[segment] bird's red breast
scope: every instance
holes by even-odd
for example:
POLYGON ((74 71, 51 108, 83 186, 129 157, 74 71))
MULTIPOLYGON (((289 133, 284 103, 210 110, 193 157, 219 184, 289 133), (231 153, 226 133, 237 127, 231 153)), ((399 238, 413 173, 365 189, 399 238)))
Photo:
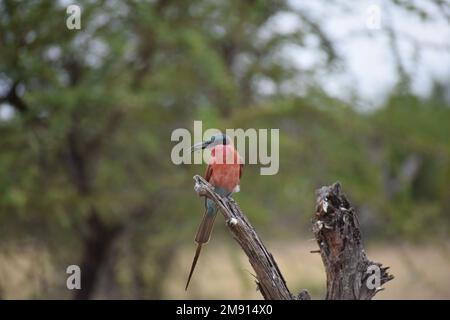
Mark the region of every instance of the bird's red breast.
POLYGON ((218 145, 211 149, 211 159, 210 159, 206 174, 206 180, 210 182, 213 186, 223 188, 230 192, 234 190, 237 185, 239 185, 240 178, 242 174, 243 162, 239 154, 231 144, 226 145, 218 145))

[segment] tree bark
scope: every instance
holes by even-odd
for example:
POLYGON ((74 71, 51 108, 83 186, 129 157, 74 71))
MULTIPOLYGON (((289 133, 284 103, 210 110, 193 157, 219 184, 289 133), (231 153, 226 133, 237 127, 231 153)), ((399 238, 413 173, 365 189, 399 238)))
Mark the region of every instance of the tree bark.
MULTIPOLYGON (((382 290, 381 286, 394 278, 387 272, 388 268, 368 260, 363 248, 357 217, 337 182, 331 186, 323 187, 317 191, 317 204, 316 211, 313 221, 313 231, 319 246, 327 277, 327 288, 326 299, 335 300, 347 299, 362 300, 369 300, 378 292, 382 290)), ((295 297, 291 294, 272 254, 267 250, 254 229, 235 201, 231 198, 222 197, 213 191, 213 187, 201 177, 197 175, 194 176, 195 190, 199 196, 205 196, 214 201, 225 218, 226 224, 233 237, 239 244, 247 256, 256 274, 256 284, 265 300, 310 300, 310 294, 304 289, 295 297)))
POLYGON ((313 232, 319 246, 327 277, 327 288, 326 299, 335 300, 349 299, 360 300, 369 300, 378 292, 382 290, 381 285, 395 278, 387 272, 390 267, 382 267, 382 264, 368 260, 363 247, 359 224, 355 210, 351 206, 346 197, 341 191, 340 183, 336 183, 331 186, 327 186, 317 190, 316 211, 313 221, 313 232))

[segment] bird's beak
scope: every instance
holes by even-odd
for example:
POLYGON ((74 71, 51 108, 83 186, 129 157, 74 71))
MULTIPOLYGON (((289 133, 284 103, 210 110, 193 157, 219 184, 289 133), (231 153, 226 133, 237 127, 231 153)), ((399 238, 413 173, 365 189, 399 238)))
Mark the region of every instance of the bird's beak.
POLYGON ((196 152, 194 151, 202 150, 206 148, 210 145, 212 141, 210 140, 206 140, 208 141, 205 141, 195 144, 191 147, 191 152, 196 152))

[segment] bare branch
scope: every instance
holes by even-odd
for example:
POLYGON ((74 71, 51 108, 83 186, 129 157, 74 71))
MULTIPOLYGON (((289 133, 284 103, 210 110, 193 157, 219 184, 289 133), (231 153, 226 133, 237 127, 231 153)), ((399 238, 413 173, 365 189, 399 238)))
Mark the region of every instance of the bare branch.
POLYGON ((287 287, 286 283, 272 255, 266 248, 246 217, 232 198, 225 198, 215 193, 212 186, 201 177, 197 175, 194 178, 195 184, 194 188, 199 196, 205 196, 214 201, 220 210, 233 237, 240 245, 249 259, 249 261, 255 271, 257 280, 256 283, 265 300, 290 300, 294 298, 287 287))

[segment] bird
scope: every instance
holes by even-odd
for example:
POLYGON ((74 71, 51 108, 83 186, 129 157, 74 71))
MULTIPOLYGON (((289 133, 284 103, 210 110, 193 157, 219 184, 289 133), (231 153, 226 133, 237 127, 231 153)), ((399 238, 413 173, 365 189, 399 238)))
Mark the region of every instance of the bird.
MULTIPOLYGON (((214 187, 214 191, 220 195, 228 198, 234 192, 239 192, 239 185, 243 170, 244 165, 241 157, 233 145, 230 138, 225 134, 218 134, 213 136, 209 139, 194 145, 191 149, 192 152, 205 149, 211 149, 211 156, 205 174, 204 178, 214 187)), ((185 289, 187 290, 194 270, 203 245, 209 241, 218 209, 214 202, 208 198, 205 199, 205 211, 201 222, 196 232, 195 240, 197 247, 191 267, 185 289)))

